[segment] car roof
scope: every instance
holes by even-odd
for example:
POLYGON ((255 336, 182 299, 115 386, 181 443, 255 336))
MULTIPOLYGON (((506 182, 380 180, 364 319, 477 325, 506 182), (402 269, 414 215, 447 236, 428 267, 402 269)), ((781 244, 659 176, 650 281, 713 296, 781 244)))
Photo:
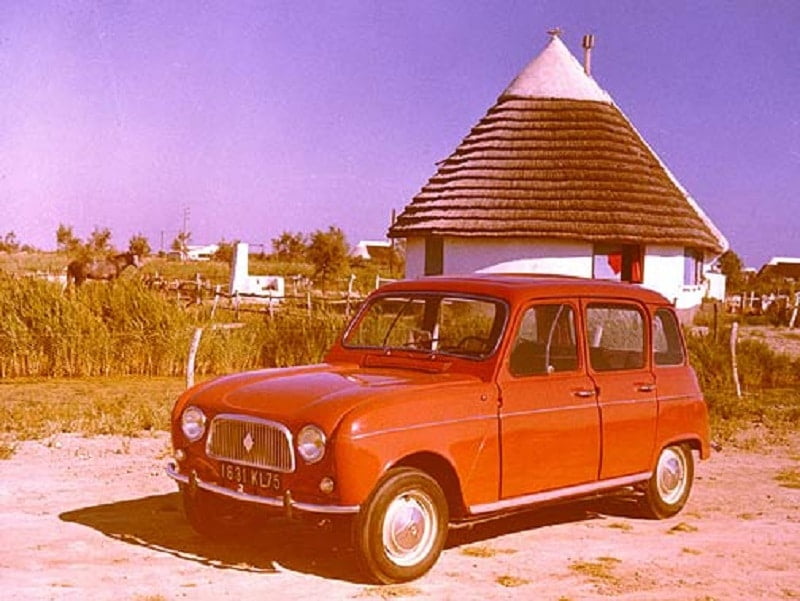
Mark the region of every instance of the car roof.
POLYGON ((406 280, 402 280, 382 286, 377 293, 384 293, 392 291, 421 291, 454 292, 495 296, 513 302, 535 297, 545 298, 566 296, 631 298, 648 304, 671 304, 665 297, 654 291, 637 284, 608 280, 583 278, 572 276, 544 274, 504 273, 472 273, 474 274, 429 276, 406 280))

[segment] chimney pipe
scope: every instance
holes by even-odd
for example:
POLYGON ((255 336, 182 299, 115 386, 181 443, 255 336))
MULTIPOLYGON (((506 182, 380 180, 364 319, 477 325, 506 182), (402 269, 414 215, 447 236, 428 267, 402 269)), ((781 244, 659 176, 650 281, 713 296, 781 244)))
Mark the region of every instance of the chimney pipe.
POLYGON ((594 35, 590 34, 583 35, 582 45, 584 49, 584 70, 587 75, 591 76, 591 51, 594 45, 594 35))

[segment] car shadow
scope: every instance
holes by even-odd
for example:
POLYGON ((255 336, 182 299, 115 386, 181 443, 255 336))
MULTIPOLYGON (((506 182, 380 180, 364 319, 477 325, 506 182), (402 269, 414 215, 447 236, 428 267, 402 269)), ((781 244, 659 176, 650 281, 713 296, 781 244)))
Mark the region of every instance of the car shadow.
MULTIPOLYGON (((347 536, 340 531, 320 529, 311 524, 278 518, 268 520, 245 539, 235 541, 211 542, 194 532, 185 518, 179 493, 169 493, 76 509, 59 514, 61 520, 89 527, 111 538, 216 568, 269 574, 289 570, 360 584, 370 583, 359 570, 356 555, 347 536)), ((638 517, 631 502, 621 496, 547 507, 513 514, 449 531, 446 547, 451 548, 487 540, 517 532, 602 518, 606 515, 638 517)))
POLYGON ((210 541, 197 534, 189 525, 184 515, 180 496, 178 492, 139 498, 77 509, 60 514, 60 520, 88 526, 111 538, 217 568, 262 573, 277 573, 281 571, 297 571, 352 582, 365 582, 358 569, 354 552, 349 547, 349 542, 332 532, 321 530, 312 525, 279 518, 265 520, 263 527, 255 529, 242 540, 220 542, 210 541))
POLYGON ((524 510, 451 529, 446 546, 450 548, 468 544, 472 544, 512 533, 549 527, 570 523, 576 523, 604 519, 610 516, 634 519, 638 519, 642 517, 637 498, 627 492, 614 496, 572 501, 524 510))

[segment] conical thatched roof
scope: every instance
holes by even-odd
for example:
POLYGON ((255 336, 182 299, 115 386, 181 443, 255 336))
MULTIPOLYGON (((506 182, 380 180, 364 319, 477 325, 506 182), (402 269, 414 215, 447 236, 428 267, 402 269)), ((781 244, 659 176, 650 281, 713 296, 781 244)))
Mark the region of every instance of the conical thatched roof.
POLYGON ((390 237, 436 235, 462 237, 531 237, 642 244, 653 243, 695 247, 718 252, 727 247, 727 241, 680 186, 612 100, 583 69, 556 36, 546 48, 515 79, 451 155, 439 165, 438 171, 406 207, 388 233, 390 237))

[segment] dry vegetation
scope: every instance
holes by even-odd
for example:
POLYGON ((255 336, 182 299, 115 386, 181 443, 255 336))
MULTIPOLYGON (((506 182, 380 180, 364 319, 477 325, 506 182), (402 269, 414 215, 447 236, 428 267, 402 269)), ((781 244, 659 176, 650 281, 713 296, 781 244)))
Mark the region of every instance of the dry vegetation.
MULTIPOLYGON (((13 455, 15 440, 46 436, 58 431, 129 434, 138 429, 166 429, 167 409, 182 384, 191 334, 196 327, 206 327, 194 369, 200 378, 247 369, 318 362, 346 321, 341 311, 282 308, 269 318, 266 313, 240 315, 244 327, 232 330, 215 330, 207 326, 234 318, 231 313, 219 312, 212 317, 210 303, 186 305, 174 296, 152 290, 143 284, 141 274, 130 270, 112 284, 91 282, 78 290, 64 291, 59 284, 19 274, 63 269, 67 257, 61 253, 0 253, 0 372, 2 429, 0 433, 0 457, 13 455), (97 383, 84 379, 103 376, 97 383)), ((744 395, 737 399, 731 377, 728 321, 716 335, 688 337, 689 352, 709 404, 714 438, 719 442, 733 441, 745 447, 781 440, 800 424, 800 332, 766 326, 746 327, 738 347, 739 369, 744 395)), ((150 258, 143 271, 168 277, 191 278, 201 269, 203 278, 225 282, 230 268, 221 262, 183 263, 150 258)), ((308 265, 253 259, 252 273, 308 273, 308 265)), ((357 280, 363 284, 374 282, 375 267, 362 267, 357 280)))

